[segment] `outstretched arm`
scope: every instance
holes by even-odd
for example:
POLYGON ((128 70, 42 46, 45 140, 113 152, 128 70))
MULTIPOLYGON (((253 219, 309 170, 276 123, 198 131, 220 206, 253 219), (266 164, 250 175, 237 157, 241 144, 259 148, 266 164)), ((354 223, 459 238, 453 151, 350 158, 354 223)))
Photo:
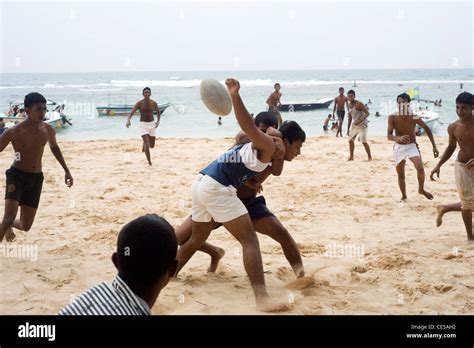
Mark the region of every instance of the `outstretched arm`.
POLYGON ((241 128, 248 136, 253 146, 253 148, 259 150, 260 158, 261 162, 270 162, 275 149, 273 138, 260 131, 255 125, 254 120, 248 112, 239 94, 240 85, 238 81, 234 79, 227 79, 226 84, 231 97, 235 115, 241 128))
POLYGON ((58 161, 64 170, 65 172, 65 182, 68 187, 71 187, 73 184, 73 178, 65 162, 64 158, 60 149, 56 141, 56 131, 51 127, 49 127, 48 130, 49 140, 48 138, 50 148, 57 161, 58 161))
POLYGON ((416 123, 425 130, 426 133, 429 138, 430 142, 432 143, 434 156, 436 159, 439 155, 439 153, 431 130, 421 118, 421 117, 415 120, 416 123))
POLYGON ((455 151, 456 149, 457 144, 456 140, 454 136, 454 127, 455 126, 451 125, 448 127, 449 143, 435 168, 431 171, 430 178, 431 180, 435 181, 434 177, 435 173, 439 179, 441 165, 442 166, 449 158, 450 158, 455 151))

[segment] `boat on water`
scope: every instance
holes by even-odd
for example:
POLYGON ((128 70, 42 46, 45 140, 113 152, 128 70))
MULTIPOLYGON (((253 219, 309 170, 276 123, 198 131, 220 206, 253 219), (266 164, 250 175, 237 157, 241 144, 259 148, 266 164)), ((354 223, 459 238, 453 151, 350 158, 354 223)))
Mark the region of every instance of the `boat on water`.
POLYGON ((282 104, 281 105, 279 110, 283 112, 304 111, 309 111, 319 109, 324 109, 329 107, 330 105, 334 100, 334 98, 324 98, 318 100, 314 102, 310 102, 304 103, 298 102, 294 103, 282 104))
MULTIPOLYGON (((51 100, 47 100, 46 107, 47 105, 47 111, 43 121, 49 124, 53 127, 59 129, 67 127, 71 125, 71 119, 64 114, 65 104, 59 104, 51 100)), ((0 115, 0 118, 3 118, 3 122, 5 122, 5 128, 10 128, 19 123, 25 120, 28 117, 22 116, 14 116, 14 109, 19 110, 24 109, 23 101, 18 101, 16 102, 10 102, 8 111, 2 115, 0 115)))
MULTIPOLYGON (((134 105, 126 104, 109 104, 107 105, 97 106, 96 109, 99 116, 128 116, 133 109, 134 105)), ((159 110, 162 115, 166 109, 170 106, 169 102, 166 103, 158 104, 159 110)))
MULTIPOLYGON (((439 119, 439 115, 435 112, 430 110, 421 110, 414 112, 414 114, 419 117, 425 122, 432 132, 434 131, 435 127, 436 124, 439 119)), ((417 135, 421 135, 425 133, 424 129, 416 125, 416 133, 417 135)))

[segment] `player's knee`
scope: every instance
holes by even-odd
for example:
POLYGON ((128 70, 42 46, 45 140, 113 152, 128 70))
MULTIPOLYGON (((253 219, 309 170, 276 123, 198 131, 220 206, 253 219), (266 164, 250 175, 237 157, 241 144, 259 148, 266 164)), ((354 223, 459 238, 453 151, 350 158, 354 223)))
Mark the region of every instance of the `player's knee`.
POLYGON ((259 244, 258 239, 258 238, 255 232, 251 233, 247 233, 244 237, 240 238, 239 242, 241 243, 242 247, 252 247, 259 244))

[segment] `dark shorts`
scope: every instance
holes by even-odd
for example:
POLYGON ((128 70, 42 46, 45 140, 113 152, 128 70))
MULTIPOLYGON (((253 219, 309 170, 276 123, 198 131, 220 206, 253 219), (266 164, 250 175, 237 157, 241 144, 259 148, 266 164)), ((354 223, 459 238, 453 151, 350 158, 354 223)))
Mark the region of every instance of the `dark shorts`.
POLYGON ((22 171, 11 166, 6 172, 6 186, 5 199, 10 199, 18 201, 20 206, 24 205, 30 207, 37 209, 39 204, 44 176, 43 173, 31 173, 22 171))
POLYGON ((247 199, 241 199, 248 211, 249 215, 251 219, 257 219, 271 216, 275 215, 267 208, 265 198, 262 196, 254 196, 247 199))
POLYGON ((338 118, 339 121, 343 122, 345 115, 345 110, 337 110, 337 114, 338 118))

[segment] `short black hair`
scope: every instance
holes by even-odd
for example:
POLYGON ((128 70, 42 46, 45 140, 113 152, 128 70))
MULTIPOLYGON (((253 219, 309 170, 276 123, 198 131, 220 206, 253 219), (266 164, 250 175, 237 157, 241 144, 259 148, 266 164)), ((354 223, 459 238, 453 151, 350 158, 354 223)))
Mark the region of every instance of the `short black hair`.
POLYGON ((35 92, 34 92, 27 94, 24 99, 24 104, 25 108, 30 108, 35 104, 46 104, 47 102, 44 96, 39 93, 35 92))
POLYGON ((146 90, 150 91, 151 94, 151 89, 149 87, 145 87, 142 92, 142 95, 146 90))
POLYGON ((283 122, 279 129, 282 135, 282 139, 287 139, 290 144, 294 142, 299 140, 303 143, 306 139, 306 135, 304 131, 299 125, 297 122, 293 121, 287 121, 283 122))
POLYGON ((348 95, 351 94, 355 97, 356 95, 355 91, 351 89, 351 91, 350 89, 347 93, 348 95))
POLYGON ((470 106, 474 105, 474 95, 466 91, 461 93, 460 93, 455 100, 456 104, 463 104, 470 105, 470 106))
POLYGON ((280 83, 276 83, 275 82, 274 87, 278 85, 279 87, 280 85, 280 83))
POLYGON ((118 236, 117 243, 117 267, 121 278, 128 283, 147 285, 151 285, 164 275, 167 271, 172 261, 176 259, 177 251, 177 241, 174 229, 164 218, 154 214, 147 214, 131 221, 122 228, 118 236))
POLYGON ((277 128, 278 126, 278 121, 275 115, 271 112, 266 111, 264 112, 260 112, 254 119, 255 124, 257 127, 262 123, 270 127, 277 128))
POLYGON ((342 90, 340 89, 344 90, 344 87, 339 87, 339 90, 342 90))
POLYGON ((398 103, 398 99, 401 98, 407 101, 408 103, 411 102, 411 98, 407 93, 403 93, 397 96, 397 101, 398 103))

